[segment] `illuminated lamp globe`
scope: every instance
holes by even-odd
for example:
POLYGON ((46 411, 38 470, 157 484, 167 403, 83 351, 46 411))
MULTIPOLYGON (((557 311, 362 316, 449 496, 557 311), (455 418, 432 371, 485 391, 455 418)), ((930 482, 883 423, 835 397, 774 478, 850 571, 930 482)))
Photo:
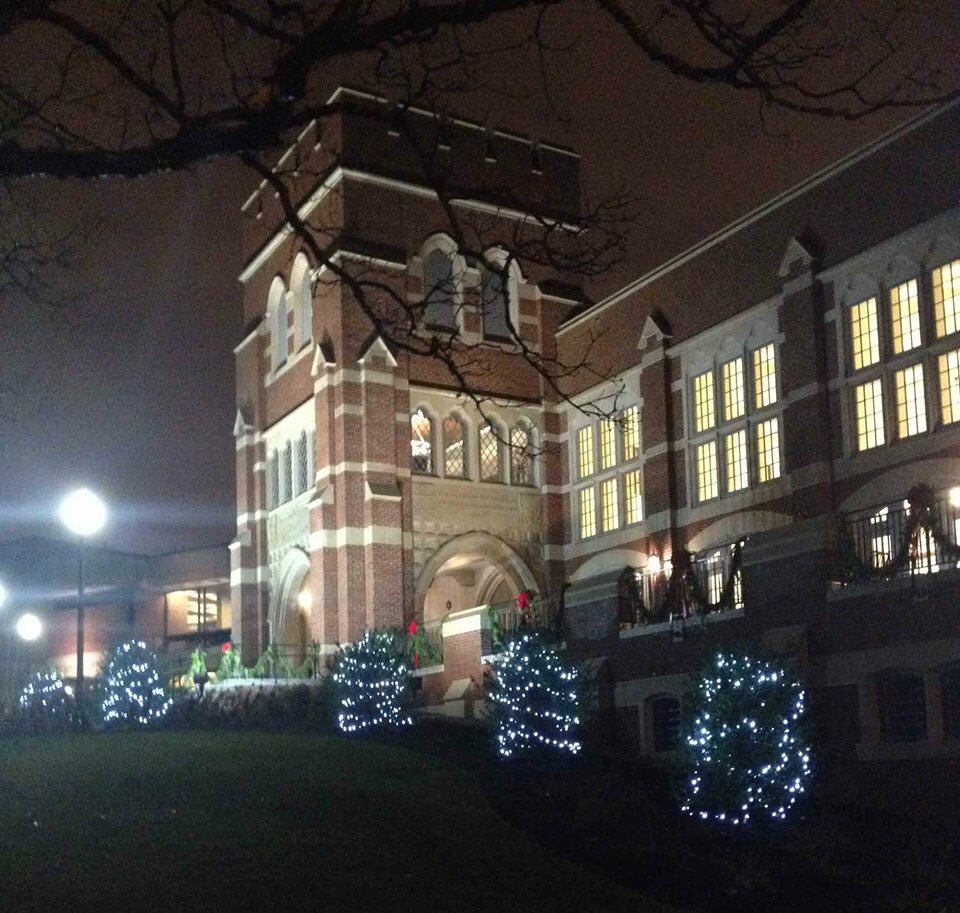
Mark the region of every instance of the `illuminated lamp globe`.
POLYGON ((78 536, 85 537, 94 535, 102 529, 106 522, 106 507, 103 501, 93 492, 86 488, 80 488, 66 496, 61 503, 59 514, 61 521, 68 530, 78 536))
POLYGON ((16 633, 22 640, 30 642, 37 640, 42 633, 43 628, 41 620, 35 614, 29 613, 25 613, 17 620, 16 627, 16 633))
POLYGON ((648 559, 646 569, 649 573, 658 573, 661 569, 661 562, 659 556, 653 553, 648 559))

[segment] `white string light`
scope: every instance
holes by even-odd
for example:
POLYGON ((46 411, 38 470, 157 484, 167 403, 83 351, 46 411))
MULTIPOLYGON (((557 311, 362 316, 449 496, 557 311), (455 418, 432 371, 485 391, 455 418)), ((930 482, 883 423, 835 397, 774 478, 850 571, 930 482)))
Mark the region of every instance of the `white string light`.
POLYGON ((333 680, 337 686, 341 708, 338 718, 340 730, 349 733, 376 726, 399 727, 412 724, 412 719, 405 709, 405 698, 409 694, 410 672, 408 661, 392 633, 387 631, 368 632, 358 643, 349 645, 342 650, 332 673, 333 680))
POLYGON ((104 723, 124 722, 147 726, 165 716, 172 704, 172 700, 168 697, 157 672, 155 656, 142 641, 123 643, 114 649, 104 675, 105 696, 102 705, 104 723))
POLYGON ((55 670, 46 672, 39 672, 32 676, 20 694, 19 703, 22 713, 30 719, 42 719, 46 721, 66 721, 69 716, 68 695, 60 676, 55 670))
POLYGON ((505 758, 538 748, 578 754, 582 746, 576 735, 579 725, 578 706, 577 671, 562 661, 558 653, 544 643, 539 635, 526 633, 510 642, 495 667, 495 680, 489 695, 496 708, 496 741, 499 754, 505 758))
POLYGON ((694 764, 680 809, 705 820, 735 825, 747 824, 755 814, 783 821, 804 791, 811 772, 811 749, 802 731, 805 714, 805 692, 803 686, 775 664, 746 654, 718 653, 697 684, 697 712, 687 739, 687 748, 694 764))

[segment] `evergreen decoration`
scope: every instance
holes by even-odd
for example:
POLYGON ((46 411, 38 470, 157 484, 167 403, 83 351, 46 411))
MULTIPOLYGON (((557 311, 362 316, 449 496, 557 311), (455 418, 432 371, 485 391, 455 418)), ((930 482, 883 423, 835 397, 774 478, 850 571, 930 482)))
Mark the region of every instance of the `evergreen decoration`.
POLYGON ((696 684, 692 713, 693 721, 685 746, 690 768, 681 803, 682 811, 705 820, 740 826, 754 819, 784 820, 806 788, 811 772, 811 751, 805 728, 805 693, 803 685, 788 672, 784 664, 743 652, 719 652, 702 671, 696 684))
POLYGON ((231 642, 226 642, 221 645, 221 653, 220 664, 217 670, 217 681, 225 681, 229 679, 242 677, 244 673, 239 649, 231 642))
POLYGON ((52 670, 33 674, 21 692, 19 699, 20 712, 26 720, 48 726, 67 725, 70 720, 72 703, 62 680, 57 672, 52 670))
POLYGON ((332 675, 336 687, 340 709, 338 721, 341 730, 350 733, 373 727, 399 727, 412 724, 412 719, 406 708, 411 692, 410 684, 411 674, 404 646, 396 634, 390 631, 373 631, 367 633, 361 640, 342 649, 336 659, 332 675))
POLYGON ((142 641, 122 643, 112 651, 104 673, 102 710, 104 723, 108 725, 123 724, 147 726, 164 717, 172 704, 162 684, 157 669, 156 657, 142 641))
POLYGON ((555 649, 548 645, 540 632, 527 631, 509 642, 495 665, 494 681, 489 692, 498 754, 507 759, 519 754, 546 752, 577 754, 582 746, 576 735, 579 725, 580 687, 576 670, 564 662, 555 649))
POLYGON ((742 566, 742 555, 743 541, 738 541, 731 549, 730 568, 721 588, 717 601, 711 604, 708 593, 704 589, 696 572, 696 563, 692 554, 682 547, 675 555, 667 592, 667 604, 672 614, 686 616, 692 607, 701 617, 715 611, 725 611, 735 608, 735 597, 737 582, 742 566))

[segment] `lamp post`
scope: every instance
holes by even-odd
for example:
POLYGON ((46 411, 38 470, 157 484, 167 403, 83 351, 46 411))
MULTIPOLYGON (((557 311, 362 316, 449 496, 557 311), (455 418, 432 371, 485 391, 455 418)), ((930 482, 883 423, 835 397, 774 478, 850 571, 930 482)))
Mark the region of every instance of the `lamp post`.
POLYGON ((100 531, 106 522, 106 506, 98 496, 87 488, 80 488, 67 495, 61 503, 59 513, 61 521, 67 529, 78 537, 77 629, 76 643, 77 657, 76 700, 81 723, 85 723, 85 713, 83 701, 85 680, 83 659, 84 655, 84 556, 86 539, 100 531))

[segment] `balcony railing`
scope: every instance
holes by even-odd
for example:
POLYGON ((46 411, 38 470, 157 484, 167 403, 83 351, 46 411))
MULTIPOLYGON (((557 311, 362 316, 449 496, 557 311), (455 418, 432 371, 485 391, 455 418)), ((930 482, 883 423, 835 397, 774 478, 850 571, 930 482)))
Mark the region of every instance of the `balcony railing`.
POLYGON ((840 543, 838 561, 833 576, 842 584, 859 583, 877 579, 889 579, 931 574, 960 567, 960 509, 947 497, 936 497, 927 489, 920 487, 913 490, 906 501, 877 508, 841 519, 839 526, 840 543))

